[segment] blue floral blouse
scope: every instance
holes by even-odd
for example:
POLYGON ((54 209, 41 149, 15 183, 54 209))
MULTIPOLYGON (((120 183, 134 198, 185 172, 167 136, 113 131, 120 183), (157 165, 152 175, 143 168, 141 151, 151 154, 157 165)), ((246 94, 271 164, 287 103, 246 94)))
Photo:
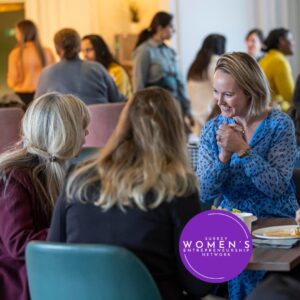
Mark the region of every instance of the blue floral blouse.
POLYGON ((253 151, 252 155, 241 158, 235 153, 232 156, 230 161, 225 164, 219 161, 218 157, 219 153, 219 147, 216 140, 216 132, 221 124, 226 123, 235 123, 234 119, 226 118, 220 115, 208 122, 202 132, 199 144, 199 150, 197 172, 198 177, 200 181, 200 197, 202 202, 209 202, 221 195, 222 199, 221 206, 226 209, 231 210, 235 208, 245 212, 250 212, 259 217, 294 217, 296 209, 299 209, 295 194, 295 188, 291 178, 294 166, 294 162, 296 157, 296 142, 293 123, 289 116, 276 109, 272 109, 269 113, 267 117, 256 130, 249 144, 253 151))

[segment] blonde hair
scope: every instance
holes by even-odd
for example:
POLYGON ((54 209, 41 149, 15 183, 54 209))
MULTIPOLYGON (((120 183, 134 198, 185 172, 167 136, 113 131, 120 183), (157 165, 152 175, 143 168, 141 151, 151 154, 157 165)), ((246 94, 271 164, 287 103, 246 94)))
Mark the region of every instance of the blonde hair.
POLYGON ((270 90, 268 81, 264 73, 254 58, 247 54, 242 52, 234 52, 222 55, 219 59, 216 66, 215 71, 220 70, 232 76, 236 82, 238 86, 242 89, 245 95, 250 97, 251 101, 248 118, 256 117, 262 114, 267 108, 270 102, 270 90))
POLYGON ((67 183, 66 193, 69 199, 77 199, 84 202, 90 201, 89 191, 92 185, 99 183, 100 194, 95 204, 106 210, 117 204, 121 208, 130 205, 134 205, 143 210, 157 207, 164 201, 170 201, 176 196, 188 195, 197 190, 197 180, 193 172, 187 156, 186 143, 183 122, 177 103, 168 91, 158 88, 149 88, 138 92, 134 96, 129 107, 127 116, 121 122, 122 116, 119 121, 123 130, 122 134, 115 141, 117 146, 109 151, 106 156, 101 156, 80 167, 72 174, 67 183), (150 203, 146 203, 145 196, 149 190, 153 192, 154 200, 150 203))
POLYGON ((85 104, 79 99, 71 95, 62 95, 55 93, 50 93, 42 96, 32 102, 25 114, 22 121, 22 136, 19 144, 23 144, 21 149, 13 149, 0 155, 0 170, 1 178, 7 185, 9 181, 9 174, 15 170, 20 169, 25 169, 31 179, 35 189, 40 198, 45 211, 51 211, 62 187, 65 175, 64 166, 65 161, 75 156, 79 153, 83 143, 85 135, 85 131, 90 119, 89 112, 85 104))

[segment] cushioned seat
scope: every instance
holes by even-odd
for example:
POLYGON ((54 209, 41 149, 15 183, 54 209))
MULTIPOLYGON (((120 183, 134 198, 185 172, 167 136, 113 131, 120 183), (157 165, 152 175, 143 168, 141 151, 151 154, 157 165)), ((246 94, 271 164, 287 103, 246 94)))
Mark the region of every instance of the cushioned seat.
POLYGON ((103 245, 70 244, 42 242, 30 242, 26 249, 26 262, 31 300, 95 300, 99 299, 108 300, 156 300, 161 299, 159 292, 149 272, 140 260, 133 254, 124 248, 115 246, 103 245))

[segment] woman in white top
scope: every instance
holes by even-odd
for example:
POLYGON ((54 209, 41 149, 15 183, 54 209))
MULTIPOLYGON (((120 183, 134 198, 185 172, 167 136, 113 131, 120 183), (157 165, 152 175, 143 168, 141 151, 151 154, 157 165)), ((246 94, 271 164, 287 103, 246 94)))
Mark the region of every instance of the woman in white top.
POLYGON ((199 135, 202 128, 211 112, 214 105, 212 84, 214 71, 219 55, 222 55, 225 51, 226 38, 222 35, 218 34, 211 34, 205 38, 201 48, 197 54, 188 72, 187 79, 187 90, 188 96, 191 102, 192 111, 195 121, 195 134, 199 135))

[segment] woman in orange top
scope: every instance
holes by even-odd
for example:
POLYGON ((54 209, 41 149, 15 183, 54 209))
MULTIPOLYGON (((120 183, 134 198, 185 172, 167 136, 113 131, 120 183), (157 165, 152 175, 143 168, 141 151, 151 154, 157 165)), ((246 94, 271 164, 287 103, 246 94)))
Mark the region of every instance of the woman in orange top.
POLYGON ((7 82, 9 87, 28 105, 33 98, 42 68, 49 64, 54 63, 54 57, 50 49, 42 47, 42 46, 39 40, 38 31, 35 24, 29 20, 23 20, 18 23, 16 27, 16 34, 17 46, 10 52, 8 60, 8 71, 7 82))

